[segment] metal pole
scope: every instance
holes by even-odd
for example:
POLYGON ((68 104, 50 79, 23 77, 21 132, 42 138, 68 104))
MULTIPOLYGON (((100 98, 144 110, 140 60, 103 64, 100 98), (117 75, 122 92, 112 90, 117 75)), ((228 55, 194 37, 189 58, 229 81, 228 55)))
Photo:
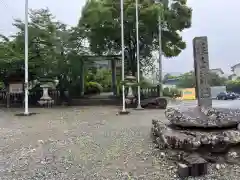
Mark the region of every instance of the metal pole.
POLYGON ((140 55, 139 50, 139 15, 138 10, 139 12, 138 4, 138 0, 136 0, 136 4, 135 2, 136 6, 136 32, 137 48, 137 55, 136 53, 137 59, 137 74, 138 90, 138 102, 137 109, 142 109, 141 104, 141 100, 140 95, 141 97, 140 86, 140 62, 139 53, 140 55))
MULTIPOLYGON (((124 0, 121 0, 121 38, 122 54, 122 80, 124 83, 125 78, 124 69, 125 58, 124 55, 125 57, 124 53, 125 49, 124 46, 125 48, 124 41, 124 20, 123 22, 124 14, 123 6, 124 4, 124 0)), ((122 101, 123 105, 122 108, 122 112, 126 112, 125 103, 125 87, 123 83, 122 87, 122 101)))
POLYGON ((160 92, 160 96, 163 96, 163 91, 162 76, 162 34, 161 19, 161 15, 159 15, 158 25, 159 37, 159 78, 160 92))
POLYGON ((28 105, 28 0, 25 0, 25 110, 24 114, 29 114, 28 105))

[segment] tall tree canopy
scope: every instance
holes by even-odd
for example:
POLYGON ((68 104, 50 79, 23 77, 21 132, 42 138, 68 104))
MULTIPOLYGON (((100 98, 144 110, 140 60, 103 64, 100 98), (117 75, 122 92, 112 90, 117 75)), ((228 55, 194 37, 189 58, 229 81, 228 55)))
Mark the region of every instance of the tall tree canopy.
MULTIPOLYGON (((58 79, 77 78, 80 76, 79 69, 81 65, 81 55, 84 54, 82 47, 82 37, 79 30, 75 27, 69 28, 64 24, 55 19, 55 18, 48 9, 40 9, 36 10, 30 10, 29 16, 30 18, 28 29, 29 31, 29 44, 28 48, 29 54, 29 71, 34 74, 36 79, 43 76, 54 77, 58 77, 58 79)), ((17 33, 11 37, 6 37, 1 34, 0 41, 0 60, 1 70, 4 77, 5 72, 14 71, 20 68, 13 65, 19 65, 24 66, 24 40, 25 25, 23 21, 19 19, 16 19, 13 24, 17 29, 17 33)))
MULTIPOLYGON (((164 3, 158 4, 154 3, 154 0, 139 0, 139 22, 140 56, 142 68, 152 64, 152 52, 158 49, 158 21, 159 15, 161 15, 162 21, 162 46, 163 52, 166 57, 173 57, 179 55, 182 50, 186 48, 186 44, 181 37, 181 32, 185 29, 191 27, 191 21, 192 11, 186 4, 186 0, 172 0, 170 4, 165 0, 164 3)), ((121 53, 121 35, 120 4, 120 0, 88 0, 83 9, 81 17, 79 21, 79 26, 84 32, 90 43, 91 51, 98 54, 104 54, 111 53, 116 54, 121 53)), ((135 13, 135 0, 124 0, 124 25, 125 49, 127 56, 128 67, 134 75, 136 71, 136 30, 135 26, 136 22, 135 13)))

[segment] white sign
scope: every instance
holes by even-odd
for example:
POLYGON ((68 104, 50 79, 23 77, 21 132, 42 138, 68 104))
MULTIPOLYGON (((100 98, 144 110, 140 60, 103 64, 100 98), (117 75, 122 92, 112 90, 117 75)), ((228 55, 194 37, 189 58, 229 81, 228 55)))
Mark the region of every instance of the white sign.
POLYGON ((22 93, 23 91, 23 84, 21 83, 12 83, 14 84, 9 84, 9 89, 10 93, 22 93))

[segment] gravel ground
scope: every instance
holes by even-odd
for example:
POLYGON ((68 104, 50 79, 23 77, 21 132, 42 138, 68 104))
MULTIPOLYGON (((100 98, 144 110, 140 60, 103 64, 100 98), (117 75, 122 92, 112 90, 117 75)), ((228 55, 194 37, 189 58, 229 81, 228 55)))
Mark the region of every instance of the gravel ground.
MULTIPOLYGON (((124 116, 116 116, 117 109, 112 107, 80 107, 76 108, 32 109, 32 111, 41 113, 36 115, 28 117, 14 117, 15 109, 1 111, 0 126, 0 179, 3 180, 103 180, 131 180, 135 179, 144 180, 167 180, 176 179, 176 165, 167 158, 169 152, 165 152, 166 157, 162 157, 158 149, 154 148, 150 135, 151 121, 154 118, 159 118, 165 120, 163 110, 155 110, 133 111, 130 115, 124 116)), ((219 169, 214 165, 209 168, 210 172, 208 176, 197 179, 200 180, 237 180, 240 176, 240 168, 232 165, 225 165, 219 169)))

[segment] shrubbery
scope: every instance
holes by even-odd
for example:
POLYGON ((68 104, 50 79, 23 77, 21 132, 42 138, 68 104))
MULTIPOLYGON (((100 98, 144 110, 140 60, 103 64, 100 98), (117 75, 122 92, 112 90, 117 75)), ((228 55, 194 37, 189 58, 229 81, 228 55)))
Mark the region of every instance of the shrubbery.
POLYGON ((87 82, 85 85, 85 94, 99 94, 103 91, 103 87, 101 86, 102 85, 96 82, 87 82))
POLYGON ((181 91, 179 89, 175 88, 167 88, 169 87, 163 89, 163 96, 172 97, 180 97, 181 95, 181 91))
POLYGON ((236 79, 238 80, 233 80, 229 81, 226 83, 226 87, 227 91, 232 92, 240 93, 240 79, 236 79))

